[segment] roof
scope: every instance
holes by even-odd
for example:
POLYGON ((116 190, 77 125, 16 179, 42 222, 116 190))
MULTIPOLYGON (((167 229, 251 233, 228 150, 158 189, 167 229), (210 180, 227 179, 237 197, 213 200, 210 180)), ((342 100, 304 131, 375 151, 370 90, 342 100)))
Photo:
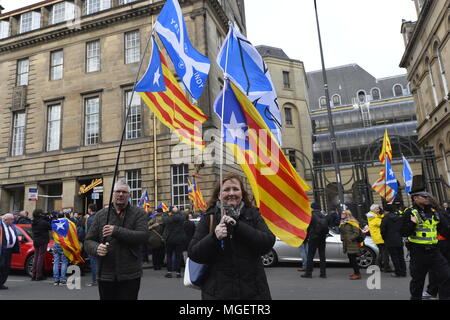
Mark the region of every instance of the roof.
POLYGON ((261 46, 256 46, 257 51, 261 54, 262 57, 272 57, 290 60, 290 59, 284 51, 280 48, 273 47, 264 45, 259 45, 261 46))

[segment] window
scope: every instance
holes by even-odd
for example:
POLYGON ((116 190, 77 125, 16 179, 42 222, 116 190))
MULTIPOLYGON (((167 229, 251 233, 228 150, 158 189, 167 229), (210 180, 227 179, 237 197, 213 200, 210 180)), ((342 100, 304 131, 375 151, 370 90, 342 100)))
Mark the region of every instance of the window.
POLYGON ((30 12, 23 13, 20 17, 19 33, 23 33, 31 31, 40 28, 40 24, 41 14, 38 12, 32 11, 28 11, 30 12))
POLYGON ((133 206, 137 206, 139 202, 142 193, 141 180, 141 170, 129 170, 131 171, 126 171, 126 181, 129 186, 130 186, 131 190, 130 194, 132 203, 133 206))
POLYGON ((394 93, 395 98, 396 97, 403 96, 403 88, 400 84, 396 84, 393 89, 394 93))
POLYGON ((182 164, 173 166, 172 167, 172 203, 177 206, 181 210, 185 208, 189 205, 188 190, 187 178, 188 178, 188 164, 182 164))
POLYGON ((48 112, 47 135, 47 145, 46 149, 49 151, 58 150, 60 147, 60 136, 61 114, 61 104, 56 104, 58 105, 53 105, 48 107, 48 112))
POLYGON ((295 169, 297 168, 297 163, 296 159, 295 150, 291 150, 293 149, 289 150, 288 151, 288 157, 290 162, 295 169))
POLYGON ((444 92, 443 93, 444 97, 449 92, 447 79, 446 78, 446 73, 443 62, 441 54, 438 43, 435 43, 434 47, 435 53, 438 59, 439 71, 440 72, 443 89, 444 92))
POLYGON ((85 145, 93 145, 99 142, 100 133, 99 122, 100 124, 99 103, 99 97, 94 97, 92 98, 87 98, 85 101, 85 145))
POLYGON ((95 13, 101 11, 111 8, 111 0, 86 0, 85 5, 85 12, 87 15, 95 13))
POLYGON ((332 102, 333 100, 333 106, 340 106, 341 104, 341 100, 340 96, 336 94, 337 95, 333 95, 332 102))
POLYGON ((51 52, 51 57, 50 76, 50 80, 57 80, 62 79, 63 75, 63 60, 64 62, 63 54, 63 50, 59 50, 57 51, 51 52))
POLYGON ((433 72, 431 64, 428 58, 424 61, 427 66, 429 74, 430 83, 432 90, 434 100, 436 107, 439 103, 437 95, 436 84, 435 84, 433 72))
POLYGON ((1 39, 9 37, 9 21, 0 21, 0 39, 1 39))
POLYGON ((285 124, 288 125, 293 125, 292 114, 292 109, 288 107, 286 107, 285 110, 285 124))
POLYGON ((283 71, 283 81, 284 87, 285 89, 289 89, 290 87, 290 81, 289 72, 285 71, 283 71))
POLYGON ((141 101, 140 97, 136 92, 134 95, 132 93, 132 91, 126 91, 126 97, 125 114, 126 116, 127 109, 130 104, 130 100, 132 96, 133 95, 133 97, 130 108, 129 118, 127 122, 126 139, 133 139, 141 137, 142 127, 142 112, 141 101))
POLYGON ((11 155, 14 156, 23 155, 24 151, 25 135, 25 112, 17 112, 13 114, 13 125, 11 155))
POLYGON ((372 89, 371 93, 373 101, 374 100, 380 100, 381 96, 380 98, 380 90, 376 88, 375 88, 373 89, 372 89))
POLYGON ((86 72, 95 72, 100 70, 100 42, 101 41, 97 40, 96 41, 88 42, 86 45, 86 72))
POLYGON ((322 108, 326 108, 327 106, 327 101, 325 97, 321 97, 320 100, 320 107, 322 108))
POLYGON ((136 1, 138 0, 120 0, 120 4, 128 4, 136 1))
POLYGON ((75 17, 75 7, 74 3, 65 1, 64 2, 56 3, 52 8, 51 18, 51 22, 52 24, 56 24, 65 21, 73 20, 75 17))
POLYGON ((29 64, 29 59, 27 58, 25 59, 18 60, 17 65, 17 71, 16 84, 17 86, 28 85, 29 64))
POLYGON ((141 61, 140 60, 140 38, 139 31, 131 31, 133 32, 129 32, 125 33, 125 63, 127 64, 137 62, 141 61))

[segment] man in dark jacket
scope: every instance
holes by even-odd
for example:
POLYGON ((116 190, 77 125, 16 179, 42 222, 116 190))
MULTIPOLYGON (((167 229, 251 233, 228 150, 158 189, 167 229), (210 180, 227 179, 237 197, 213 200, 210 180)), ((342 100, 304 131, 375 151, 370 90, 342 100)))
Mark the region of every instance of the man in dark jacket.
POLYGON ((320 211, 321 208, 319 204, 314 203, 311 205, 312 209, 312 217, 311 222, 307 230, 308 236, 308 257, 306 267, 306 272, 300 277, 305 278, 312 278, 313 267, 314 263, 313 259, 317 250, 319 251, 320 265, 320 278, 326 278, 326 258, 325 254, 326 244, 326 239, 329 231, 328 226, 328 222, 325 216, 320 211))
POLYGON ((20 211, 19 216, 18 214, 17 221, 16 220, 15 224, 31 224, 32 222, 32 220, 27 216, 29 215, 28 211, 27 211, 23 210, 25 211, 20 211))
POLYGON ((181 279, 181 266, 183 257, 183 253, 184 245, 186 241, 186 237, 184 227, 184 223, 186 220, 185 216, 180 212, 176 206, 170 208, 168 216, 163 217, 164 229, 164 235, 166 252, 167 264, 167 273, 164 277, 172 278, 172 272, 176 272, 176 277, 181 279))
POLYGON ((148 237, 146 212, 140 208, 133 207, 129 204, 130 194, 130 187, 123 181, 119 181, 114 186, 112 208, 105 208, 97 212, 93 223, 87 235, 85 243, 85 249, 88 255, 96 255, 98 258, 98 283, 100 298, 102 300, 137 300, 142 274, 142 245, 146 243, 148 237), (110 212, 108 221, 108 209, 110 212))
POLYGON ((0 226, 0 290, 5 290, 9 288, 4 285, 9 275, 10 268, 11 262, 11 255, 14 253, 20 253, 20 248, 16 230, 13 224, 14 218, 14 214, 8 213, 1 217, 0 226))
POLYGON ((393 206, 388 204, 384 208, 385 215, 384 216, 380 227, 381 235, 383 239, 392 261, 394 265, 395 273, 392 274, 393 277, 406 277, 406 265, 404 257, 403 240, 401 234, 402 222, 402 218, 399 212, 394 210, 393 206))
POLYGON ((50 220, 47 218, 42 209, 35 209, 33 212, 33 221, 32 225, 33 241, 33 245, 35 250, 33 264, 32 281, 38 281, 45 280, 44 271, 45 255, 47 251, 47 247, 50 239, 49 234, 51 227, 50 220))

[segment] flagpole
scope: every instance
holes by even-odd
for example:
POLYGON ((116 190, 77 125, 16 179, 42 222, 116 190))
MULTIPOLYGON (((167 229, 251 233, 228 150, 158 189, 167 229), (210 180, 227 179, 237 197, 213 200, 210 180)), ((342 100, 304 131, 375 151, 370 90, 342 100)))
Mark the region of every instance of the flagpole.
POLYGON ((323 77, 325 94, 327 105, 328 120, 329 122, 330 140, 331 144, 335 170, 337 187, 339 203, 338 210, 340 212, 344 203, 344 197, 343 188, 341 182, 341 176, 338 158, 336 139, 331 109, 330 102, 328 83, 326 71, 325 66, 323 50, 321 38, 320 28, 318 14, 317 5, 316 0, 314 0, 314 4, 315 10, 317 27, 319 43, 321 59, 322 67, 322 73, 323 77))
MULTIPOLYGON (((157 141, 156 120, 156 116, 157 115, 153 114, 153 148, 154 150, 153 154, 154 160, 153 158, 154 166, 154 187, 155 209, 156 211, 158 200, 158 185, 157 164, 157 141)), ((151 18, 152 30, 152 35, 154 32, 154 19, 152 14, 151 18)), ((150 4, 153 4, 153 0, 150 0, 150 4)))
MULTIPOLYGON (((221 130, 220 153, 220 162, 219 166, 220 170, 220 181, 219 179, 220 187, 220 193, 219 200, 222 195, 223 191, 223 187, 222 183, 223 179, 223 168, 224 146, 224 119, 225 99, 225 95, 227 88, 227 83, 228 77, 227 73, 228 61, 230 39, 228 39, 226 52, 225 69, 223 74, 224 80, 224 85, 222 98, 221 119, 221 130)), ((231 33, 233 29, 231 22, 227 25, 229 26, 229 35, 231 38, 231 33)), ((221 216, 225 215, 224 214, 224 209, 222 204, 221 209, 221 216)))

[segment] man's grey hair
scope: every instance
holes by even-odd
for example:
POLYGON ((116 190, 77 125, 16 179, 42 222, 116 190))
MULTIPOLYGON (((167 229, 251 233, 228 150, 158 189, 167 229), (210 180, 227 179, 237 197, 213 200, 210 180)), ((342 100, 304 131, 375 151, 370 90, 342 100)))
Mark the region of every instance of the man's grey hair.
POLYGON ((380 209, 380 205, 378 204, 372 204, 370 208, 370 211, 373 211, 377 209, 380 209))
POLYGON ((3 222, 7 220, 8 219, 14 219, 14 215, 11 213, 8 213, 4 214, 2 217, 1 215, 1 219, 3 222))
POLYGON ((128 194, 129 193, 131 192, 131 188, 130 187, 124 179, 122 179, 118 180, 114 185, 114 187, 113 191, 114 191, 120 186, 126 186, 128 190, 128 194))

